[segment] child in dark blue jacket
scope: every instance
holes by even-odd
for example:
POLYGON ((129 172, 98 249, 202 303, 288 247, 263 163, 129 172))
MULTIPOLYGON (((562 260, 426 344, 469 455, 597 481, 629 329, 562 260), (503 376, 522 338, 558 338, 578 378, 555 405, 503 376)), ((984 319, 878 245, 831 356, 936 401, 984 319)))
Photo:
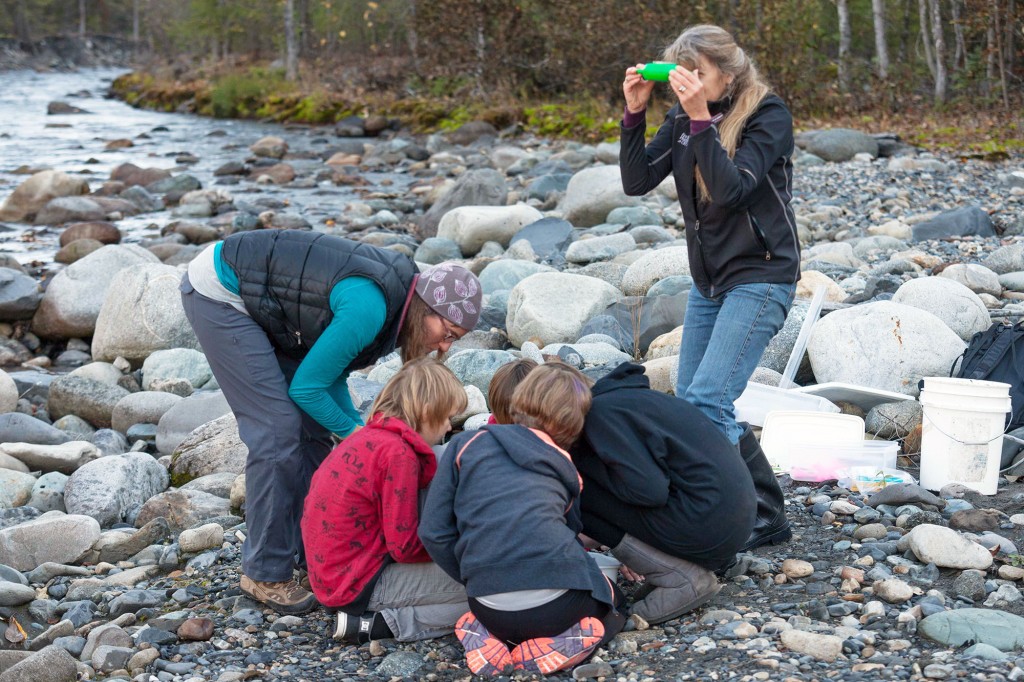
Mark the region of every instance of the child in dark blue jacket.
POLYGON ((580 433, 591 398, 587 377, 565 364, 553 363, 533 369, 516 389, 512 401, 513 425, 493 425, 456 437, 431 486, 419 527, 420 538, 437 565, 466 586, 470 610, 456 625, 456 633, 466 649, 468 667, 475 674, 498 675, 512 668, 547 674, 577 665, 621 630, 625 617, 616 608, 622 597, 587 554, 577 537, 581 529, 578 510, 582 481, 567 450, 580 433))

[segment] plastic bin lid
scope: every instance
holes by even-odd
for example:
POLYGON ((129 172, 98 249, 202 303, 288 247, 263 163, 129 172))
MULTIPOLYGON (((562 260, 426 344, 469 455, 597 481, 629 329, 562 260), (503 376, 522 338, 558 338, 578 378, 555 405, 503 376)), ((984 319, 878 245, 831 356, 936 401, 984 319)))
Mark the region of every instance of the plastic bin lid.
POLYGON ((760 444, 767 457, 773 464, 785 461, 787 450, 793 445, 819 445, 824 446, 850 444, 857 444, 865 439, 865 423, 861 417, 854 415, 806 411, 775 411, 768 412, 763 425, 760 444))
POLYGON ((877 405, 890 402, 909 400, 915 399, 910 395, 842 382, 829 382, 823 384, 819 384, 795 388, 794 391, 823 397, 833 402, 847 402, 858 406, 866 412, 877 405))

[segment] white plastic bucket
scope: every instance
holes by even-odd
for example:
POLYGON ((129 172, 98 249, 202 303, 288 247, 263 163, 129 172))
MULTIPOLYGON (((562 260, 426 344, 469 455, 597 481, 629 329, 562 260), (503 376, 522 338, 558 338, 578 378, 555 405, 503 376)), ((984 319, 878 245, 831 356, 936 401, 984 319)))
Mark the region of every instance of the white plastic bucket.
POLYGON ((982 494, 991 495, 996 493, 1006 415, 1011 410, 1010 385, 1006 383, 942 377, 926 377, 920 398, 923 408, 920 479, 922 487, 937 491, 947 484, 960 483, 982 494))

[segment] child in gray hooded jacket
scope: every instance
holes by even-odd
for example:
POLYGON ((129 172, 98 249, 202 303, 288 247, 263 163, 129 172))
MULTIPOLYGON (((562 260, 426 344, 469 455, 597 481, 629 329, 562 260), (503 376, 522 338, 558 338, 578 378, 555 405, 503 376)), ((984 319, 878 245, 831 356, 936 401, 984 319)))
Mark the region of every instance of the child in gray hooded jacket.
POLYGON ((512 396, 512 425, 488 425, 479 431, 456 436, 432 484, 420 522, 420 538, 437 565, 466 586, 470 610, 456 625, 456 633, 465 648, 470 671, 479 675, 498 675, 510 668, 548 674, 581 663, 622 628, 624 617, 616 608, 622 596, 589 557, 577 537, 581 529, 578 510, 582 481, 566 450, 579 435, 590 403, 589 381, 581 373, 566 365, 556 363, 531 370, 512 396))

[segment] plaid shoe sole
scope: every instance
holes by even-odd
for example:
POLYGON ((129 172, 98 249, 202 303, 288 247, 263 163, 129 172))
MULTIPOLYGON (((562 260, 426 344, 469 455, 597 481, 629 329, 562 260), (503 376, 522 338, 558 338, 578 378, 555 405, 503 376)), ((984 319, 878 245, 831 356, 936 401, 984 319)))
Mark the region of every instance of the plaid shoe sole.
POLYGON ((604 626, 598 618, 587 617, 561 634, 550 637, 537 638, 525 641, 516 646, 510 654, 515 668, 545 675, 572 667, 584 661, 598 646, 604 635, 604 626))
POLYGON ((512 659, 508 647, 502 642, 491 635, 484 625, 479 622, 471 612, 467 612, 458 621, 455 628, 455 634, 465 649, 467 665, 470 671, 476 675, 487 676, 497 676, 513 666, 512 659))

